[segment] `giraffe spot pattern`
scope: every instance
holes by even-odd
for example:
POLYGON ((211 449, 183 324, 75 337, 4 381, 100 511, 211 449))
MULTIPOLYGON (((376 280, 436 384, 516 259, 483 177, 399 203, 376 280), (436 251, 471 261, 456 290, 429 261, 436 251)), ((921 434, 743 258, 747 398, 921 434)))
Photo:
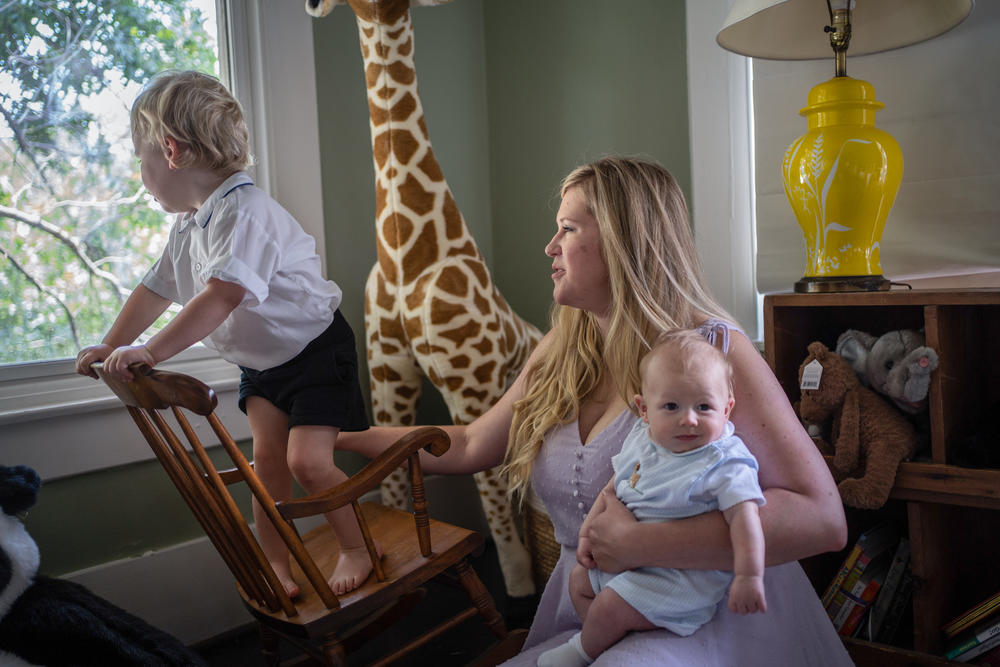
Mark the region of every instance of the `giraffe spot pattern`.
POLYGON ((491 302, 478 292, 473 292, 473 300, 476 307, 483 316, 492 314, 492 307, 491 302))
POLYGON ((446 191, 443 209, 443 213, 445 221, 446 237, 450 240, 461 238, 464 234, 465 225, 461 214, 450 192, 446 191))
POLYGON ((399 61, 395 61, 388 65, 387 68, 389 75, 395 81, 403 85, 409 85, 413 83, 415 79, 415 72, 409 66, 404 63, 399 61))
POLYGON ((482 326, 476 322, 471 321, 462 326, 448 330, 441 331, 440 335, 454 342, 457 347, 461 347, 465 341, 476 336, 480 333, 482 326))
POLYGON ((453 319, 467 314, 467 310, 462 304, 449 302, 435 297, 431 301, 431 323, 437 325, 445 324, 453 319))
POLYGON ((393 250, 397 250, 407 243, 414 231, 414 223, 406 216, 399 213, 394 213, 382 224, 382 237, 388 246, 393 250))
POLYGON ((416 280, 424 269, 435 261, 438 255, 438 243, 436 230, 433 225, 426 225, 412 246, 403 259, 402 264, 403 273, 402 280, 407 284, 416 280))
POLYGON ((460 369, 469 368, 471 361, 468 355, 461 354, 450 359, 451 366, 455 369, 460 369))
POLYGON ((417 110, 417 103, 415 99, 410 93, 406 93, 399 101, 389 109, 390 118, 393 122, 400 123, 405 122, 417 110))
POLYGON ((462 390, 462 397, 473 399, 482 402, 486 401, 489 395, 489 392, 485 390, 476 390, 470 387, 467 387, 462 390))
MULTIPOLYGON (((444 176, 434 156, 432 151, 428 150, 422 159, 418 162, 417 166, 420 171, 427 176, 430 181, 437 183, 445 182, 444 176)), ((454 203, 449 194, 447 197, 445 207, 447 217, 447 200, 451 200, 453 206, 454 203)), ((455 210, 459 214, 456 205, 455 210)))
POLYGON ((483 263, 466 260, 464 263, 475 276, 479 282, 480 286, 485 288, 490 283, 490 279, 483 263))
POLYGON ((488 338, 484 337, 478 342, 473 344, 472 347, 478 351, 484 356, 488 355, 489 353, 493 351, 493 342, 488 338))
POLYGON ((496 361, 490 361, 478 367, 473 371, 473 375, 478 382, 482 384, 485 384, 489 382, 493 376, 493 372, 497 365, 496 361))
MULTIPOLYGON (((443 269, 435 284, 437 288, 445 292, 459 297, 463 297, 468 293, 469 285, 468 278, 460 268, 455 266, 448 266, 443 269)), ((480 308, 480 312, 487 312, 480 308)))
POLYGON ((442 354, 446 354, 451 351, 443 346, 433 345, 425 341, 413 345, 413 348, 416 353, 424 355, 442 354))
POLYGON ((434 207, 436 197, 434 192, 427 191, 416 178, 412 174, 408 174, 403 182, 398 188, 400 200, 405 202, 408 208, 420 216, 424 216, 432 211, 434 207))

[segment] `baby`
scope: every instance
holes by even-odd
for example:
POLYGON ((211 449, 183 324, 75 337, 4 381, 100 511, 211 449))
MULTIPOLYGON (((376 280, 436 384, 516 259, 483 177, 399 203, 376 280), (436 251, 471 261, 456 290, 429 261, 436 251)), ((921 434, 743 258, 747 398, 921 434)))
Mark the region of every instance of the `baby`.
POLYGON ((599 495, 581 527, 577 553, 578 563, 570 575, 569 594, 584 626, 567 643, 542 653, 537 662, 541 667, 586 666, 630 631, 663 628, 688 636, 713 617, 719 602, 729 588, 729 610, 742 614, 767 611, 763 585, 764 541, 757 507, 765 502, 757 478, 757 461, 738 437, 728 419, 733 407, 732 370, 725 356, 695 331, 679 330, 664 334, 640 362, 641 392, 634 399, 641 417, 612 461, 616 473, 608 485, 640 521, 666 521, 720 509, 730 527, 735 562, 733 572, 645 567, 612 575, 598 570, 589 549, 589 524, 605 508, 604 494, 599 495))

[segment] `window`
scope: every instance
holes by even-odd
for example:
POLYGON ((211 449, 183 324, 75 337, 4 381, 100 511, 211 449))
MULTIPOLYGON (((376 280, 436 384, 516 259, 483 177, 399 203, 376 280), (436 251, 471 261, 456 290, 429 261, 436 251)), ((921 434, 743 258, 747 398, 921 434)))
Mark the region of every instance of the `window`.
POLYGON ((130 138, 128 116, 131 102, 149 77, 164 68, 195 69, 219 76, 215 0, 175 0, 153 3, 140 0, 116 0, 112 2, 10 3, 0 15, 0 34, 5 35, 0 73, 0 197, 0 341, 0 364, 74 357, 82 345, 98 343, 130 292, 162 249, 170 223, 142 186, 130 138))
MULTIPOLYGON (((325 253, 319 161, 319 141, 311 19, 301 7, 267 0, 217 1, 221 71, 232 71, 230 82, 247 115, 251 131, 251 147, 256 157, 255 182, 284 205, 315 238, 321 259, 325 253)), ((115 398, 99 383, 74 373, 71 358, 0 365, 0 460, 30 465, 46 480, 149 458, 151 454, 115 398)), ((238 378, 238 369, 205 348, 187 350, 162 366, 191 373, 215 388, 224 407, 236 403, 231 394, 238 378)), ((167 3, 133 0, 136 14, 161 13, 167 3)), ((1 22, 9 21, 6 11, 27 13, 33 3, 24 1, 5 4, 1 22)), ((236 415, 225 421, 237 428, 246 424, 246 419, 236 415)), ((6 181, 0 180, 0 198, 12 193, 6 181)), ((11 32, 4 28, 0 43, 6 43, 11 32)), ((9 207, 8 199, 1 199, 0 207, 9 207)), ((0 267, 8 260, 0 255, 0 267)))

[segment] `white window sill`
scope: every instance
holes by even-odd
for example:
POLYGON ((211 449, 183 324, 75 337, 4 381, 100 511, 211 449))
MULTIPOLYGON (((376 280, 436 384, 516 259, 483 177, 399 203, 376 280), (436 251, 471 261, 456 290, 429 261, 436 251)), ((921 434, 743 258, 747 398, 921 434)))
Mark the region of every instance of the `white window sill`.
MULTIPOLYGON (((27 465, 34 468, 46 481, 154 458, 151 451, 119 400, 102 382, 74 373, 74 360, 61 360, 0 367, 0 460, 7 465, 27 465)), ((162 364, 158 368, 192 375, 212 387, 220 399, 216 412, 236 440, 250 438, 248 421, 236 405, 240 369, 205 348, 193 348, 162 364)), ((206 444, 215 444, 214 433, 201 436, 206 444)))

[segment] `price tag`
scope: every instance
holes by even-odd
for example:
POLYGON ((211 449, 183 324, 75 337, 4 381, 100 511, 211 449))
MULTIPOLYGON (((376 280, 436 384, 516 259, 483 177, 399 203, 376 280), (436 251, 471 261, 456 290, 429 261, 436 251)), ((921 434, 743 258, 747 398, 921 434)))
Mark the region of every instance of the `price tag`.
POLYGON ((807 364, 803 370, 800 386, 800 390, 814 390, 819 388, 823 369, 822 364, 816 359, 807 364))

